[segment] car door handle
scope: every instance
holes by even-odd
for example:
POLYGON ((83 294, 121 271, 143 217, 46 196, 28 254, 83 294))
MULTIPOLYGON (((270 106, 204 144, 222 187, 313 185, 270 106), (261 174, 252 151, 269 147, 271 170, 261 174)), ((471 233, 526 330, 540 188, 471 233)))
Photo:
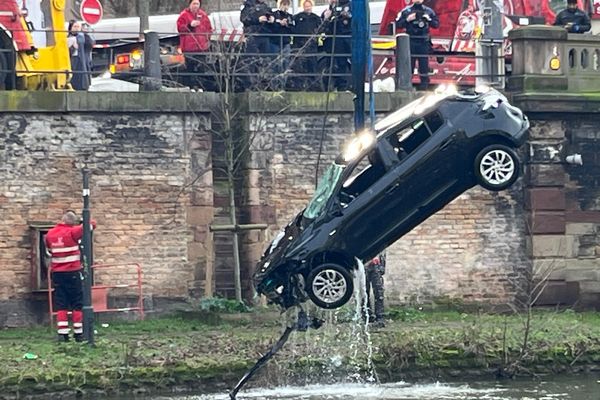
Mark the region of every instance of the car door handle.
POLYGON ((450 145, 451 141, 450 137, 442 142, 440 146, 440 150, 444 150, 450 145))
POLYGON ((390 194, 396 190, 400 185, 400 183, 395 183, 395 184, 388 188, 385 192, 386 194, 390 194))

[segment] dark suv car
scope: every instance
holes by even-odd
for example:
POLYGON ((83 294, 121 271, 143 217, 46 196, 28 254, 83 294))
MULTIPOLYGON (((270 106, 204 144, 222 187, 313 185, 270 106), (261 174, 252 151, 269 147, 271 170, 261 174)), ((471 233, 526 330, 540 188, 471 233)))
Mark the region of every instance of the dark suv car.
POLYGON ((344 305, 353 294, 353 271, 358 265, 358 260, 369 260, 475 184, 493 191, 503 190, 512 185, 519 176, 520 164, 515 149, 525 143, 529 122, 519 109, 510 105, 506 98, 494 89, 468 93, 452 91, 431 93, 414 101, 386 117, 376 124, 373 131, 360 132, 353 136, 343 151, 325 172, 311 201, 275 238, 260 260, 253 278, 256 290, 285 309, 310 298, 319 307, 332 309, 344 305))

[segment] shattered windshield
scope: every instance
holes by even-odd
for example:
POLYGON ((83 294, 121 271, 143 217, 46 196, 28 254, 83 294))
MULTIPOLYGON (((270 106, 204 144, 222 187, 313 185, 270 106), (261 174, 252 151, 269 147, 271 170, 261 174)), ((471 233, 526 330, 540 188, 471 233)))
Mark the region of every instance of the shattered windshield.
POLYGON ((337 183, 344 169, 344 166, 334 163, 332 163, 327 169, 320 180, 317 188, 304 213, 304 218, 313 219, 317 217, 321 214, 337 183))

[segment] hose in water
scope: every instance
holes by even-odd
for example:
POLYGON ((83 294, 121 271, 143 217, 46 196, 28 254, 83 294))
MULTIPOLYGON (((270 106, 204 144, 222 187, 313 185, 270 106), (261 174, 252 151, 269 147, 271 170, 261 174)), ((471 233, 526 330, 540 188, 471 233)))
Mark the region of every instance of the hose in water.
POLYGON ((239 391, 254 374, 260 368, 271 358, 278 352, 288 339, 290 334, 297 326, 292 327, 287 327, 280 338, 270 350, 258 360, 254 366, 243 376, 233 390, 229 394, 231 400, 235 400, 236 396, 239 391))

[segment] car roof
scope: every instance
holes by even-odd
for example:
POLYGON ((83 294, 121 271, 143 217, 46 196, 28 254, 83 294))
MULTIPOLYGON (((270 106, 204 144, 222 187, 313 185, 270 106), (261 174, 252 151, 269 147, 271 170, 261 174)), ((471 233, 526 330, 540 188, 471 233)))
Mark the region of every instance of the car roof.
POLYGON ((380 121, 375 124, 374 129, 379 135, 384 134, 388 129, 397 125, 402 122, 421 116, 437 107, 445 101, 459 100, 460 101, 475 101, 484 98, 483 109, 489 108, 489 104, 493 104, 500 100, 507 101, 505 97, 499 92, 492 88, 481 88, 475 91, 459 92, 452 90, 446 91, 442 90, 429 93, 407 104, 401 108, 385 117, 380 121))

